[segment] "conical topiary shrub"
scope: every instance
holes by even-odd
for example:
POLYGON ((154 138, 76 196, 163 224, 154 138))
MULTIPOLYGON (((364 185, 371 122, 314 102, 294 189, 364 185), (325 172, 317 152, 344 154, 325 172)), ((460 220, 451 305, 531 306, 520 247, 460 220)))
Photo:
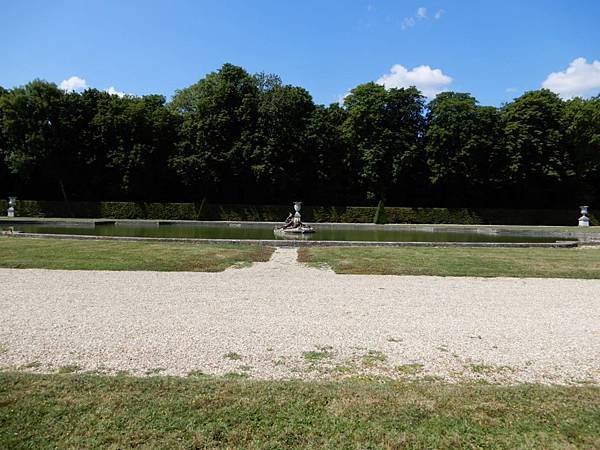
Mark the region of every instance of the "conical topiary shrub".
POLYGON ((387 218, 385 210, 383 201, 381 199, 378 204, 376 212, 374 218, 374 223, 377 224, 383 224, 387 223, 387 218))

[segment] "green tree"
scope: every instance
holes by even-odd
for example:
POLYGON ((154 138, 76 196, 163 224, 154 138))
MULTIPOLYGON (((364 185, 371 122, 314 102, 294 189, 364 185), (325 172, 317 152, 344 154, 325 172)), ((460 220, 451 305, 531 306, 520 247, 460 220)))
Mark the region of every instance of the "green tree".
POLYGON ((303 187, 307 184, 306 180, 310 180, 309 188, 304 190, 305 200, 309 200, 318 204, 332 204, 337 205, 346 204, 352 193, 357 191, 356 178, 351 171, 350 156, 348 152, 349 147, 343 137, 342 129, 347 113, 337 102, 327 107, 320 105, 315 107, 308 122, 306 130, 306 149, 308 164, 303 171, 304 182, 303 187))
POLYGON ((576 195, 580 202, 591 203, 600 198, 600 95, 588 100, 577 98, 567 101, 564 108, 564 144, 569 156, 568 161, 572 163, 571 184, 576 185, 576 195))
POLYGON ((393 188, 404 182, 411 180, 415 175, 414 171, 421 152, 421 138, 424 128, 423 110, 424 106, 424 98, 416 88, 386 90, 383 86, 371 82, 354 88, 345 99, 344 104, 347 110, 347 116, 343 129, 344 136, 352 147, 350 154, 351 164, 363 187, 365 196, 369 199, 379 198, 387 199, 393 188))
POLYGON ((244 185, 251 181, 251 177, 248 162, 252 153, 258 113, 258 99, 259 91, 256 79, 248 74, 244 69, 230 64, 225 64, 219 71, 211 73, 195 84, 185 89, 177 91, 170 104, 172 109, 181 115, 182 119, 177 152, 170 162, 187 187, 192 190, 191 197, 196 198, 208 197, 215 200, 233 199, 240 190, 239 186, 244 185))
POLYGON ((444 204, 456 206, 465 206, 483 201, 483 196, 500 187, 504 176, 503 171, 505 165, 498 144, 500 137, 499 115, 496 108, 479 106, 476 99, 467 93, 445 92, 437 95, 428 105, 427 122, 427 130, 425 136, 425 149, 431 182, 444 204))
POLYGON ((272 198, 282 201, 287 201, 291 198, 299 198, 307 189, 305 182, 314 178, 313 169, 307 146, 307 130, 315 108, 314 104, 310 95, 305 89, 276 83, 261 92, 260 96, 258 122, 254 140, 252 159, 252 171, 261 192, 271 189, 272 198))
POLYGON ((1 122, 5 157, 7 165, 11 172, 23 180, 32 180, 34 176, 43 178, 57 184, 65 201, 67 201, 66 182, 78 165, 77 156, 72 153, 73 147, 67 143, 72 138, 71 121, 68 115, 70 111, 65 102, 65 94, 55 84, 36 80, 23 87, 14 89, 0 97, 1 122))
MULTIPOLYGON (((9 171, 6 165, 6 145, 2 123, 3 119, 2 109, 0 109, 0 195, 9 191, 9 189, 12 194, 12 187, 9 178, 9 171)), ((9 92, 0 85, 0 105, 2 105, 2 97, 9 92)), ((0 215, 2 212, 0 210, 0 215)))
POLYGON ((92 121, 93 133, 95 137, 95 144, 106 182, 110 180, 112 198, 125 198, 139 200, 151 198, 164 199, 168 196, 169 186, 175 179, 168 162, 175 152, 179 117, 165 106, 165 97, 156 95, 139 97, 110 95, 102 92, 98 100, 97 111, 92 121))
POLYGON ((515 203, 536 203, 542 206, 555 206, 557 201, 555 195, 559 190, 559 183, 568 177, 572 166, 563 145, 563 102, 557 95, 546 89, 528 92, 503 107, 501 111, 504 138, 503 145, 508 161, 507 178, 513 189, 515 203))

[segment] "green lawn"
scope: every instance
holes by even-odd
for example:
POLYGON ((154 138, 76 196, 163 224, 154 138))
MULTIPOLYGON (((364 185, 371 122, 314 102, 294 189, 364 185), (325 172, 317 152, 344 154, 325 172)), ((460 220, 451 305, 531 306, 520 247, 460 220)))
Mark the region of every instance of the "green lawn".
POLYGON ((440 276, 470 276, 493 277, 499 276, 516 277, 549 277, 594 279, 600 278, 600 248, 580 248, 568 249, 534 248, 435 248, 409 247, 394 248, 378 247, 354 247, 352 248, 305 248, 299 250, 299 261, 318 266, 328 264, 336 273, 351 274, 435 275, 440 276))
POLYGON ((0 372, 0 448, 84 448, 247 448, 414 449, 496 448, 501 449, 528 448, 600 448, 600 388, 588 386, 572 387, 550 387, 538 385, 503 386, 480 384, 441 384, 430 382, 407 382, 352 380, 343 382, 259 381, 195 377, 181 378, 154 376, 146 378, 123 376, 71 375, 38 375, 0 372))
POLYGON ((258 261, 268 261, 274 248, 246 245, 217 245, 160 243, 87 240, 45 239, 0 237, 0 268, 35 268, 101 270, 141 270, 164 271, 206 271, 210 272, 221 271, 233 265, 243 265, 258 261))

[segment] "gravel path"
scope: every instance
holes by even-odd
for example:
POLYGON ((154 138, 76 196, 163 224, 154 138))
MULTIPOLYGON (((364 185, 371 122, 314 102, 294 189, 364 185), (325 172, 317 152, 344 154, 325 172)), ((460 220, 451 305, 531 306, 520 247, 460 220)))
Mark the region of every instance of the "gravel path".
POLYGON ((257 378, 339 378, 359 373, 397 377, 440 377, 447 380, 484 379, 494 382, 600 383, 600 280, 539 279, 337 275, 330 271, 308 268, 296 262, 296 249, 278 249, 269 263, 258 263, 247 269, 229 269, 221 273, 125 272, 0 269, 0 367, 36 371, 48 371, 73 369, 140 374, 158 373, 184 375, 196 370, 208 374, 242 373, 257 378))

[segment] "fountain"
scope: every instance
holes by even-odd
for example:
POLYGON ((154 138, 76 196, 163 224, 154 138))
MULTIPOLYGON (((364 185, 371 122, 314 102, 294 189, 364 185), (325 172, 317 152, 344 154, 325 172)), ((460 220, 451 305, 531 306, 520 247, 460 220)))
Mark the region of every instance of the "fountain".
POLYGON ((295 213, 293 215, 290 213, 287 218, 284 225, 280 227, 275 228, 274 233, 281 235, 299 235, 312 233, 316 232, 312 227, 306 224, 302 223, 300 213, 302 202, 296 201, 294 204, 294 209, 295 213))
POLYGON ((578 225, 582 227, 586 227, 590 226, 590 221, 588 216, 587 218, 588 212, 588 206, 580 206, 580 210, 581 216, 578 220, 578 225))
POLYGON ((9 199, 9 204, 8 202, 9 207, 7 211, 7 216, 10 217, 15 217, 15 212, 16 200, 17 198, 13 196, 10 196, 9 199))

